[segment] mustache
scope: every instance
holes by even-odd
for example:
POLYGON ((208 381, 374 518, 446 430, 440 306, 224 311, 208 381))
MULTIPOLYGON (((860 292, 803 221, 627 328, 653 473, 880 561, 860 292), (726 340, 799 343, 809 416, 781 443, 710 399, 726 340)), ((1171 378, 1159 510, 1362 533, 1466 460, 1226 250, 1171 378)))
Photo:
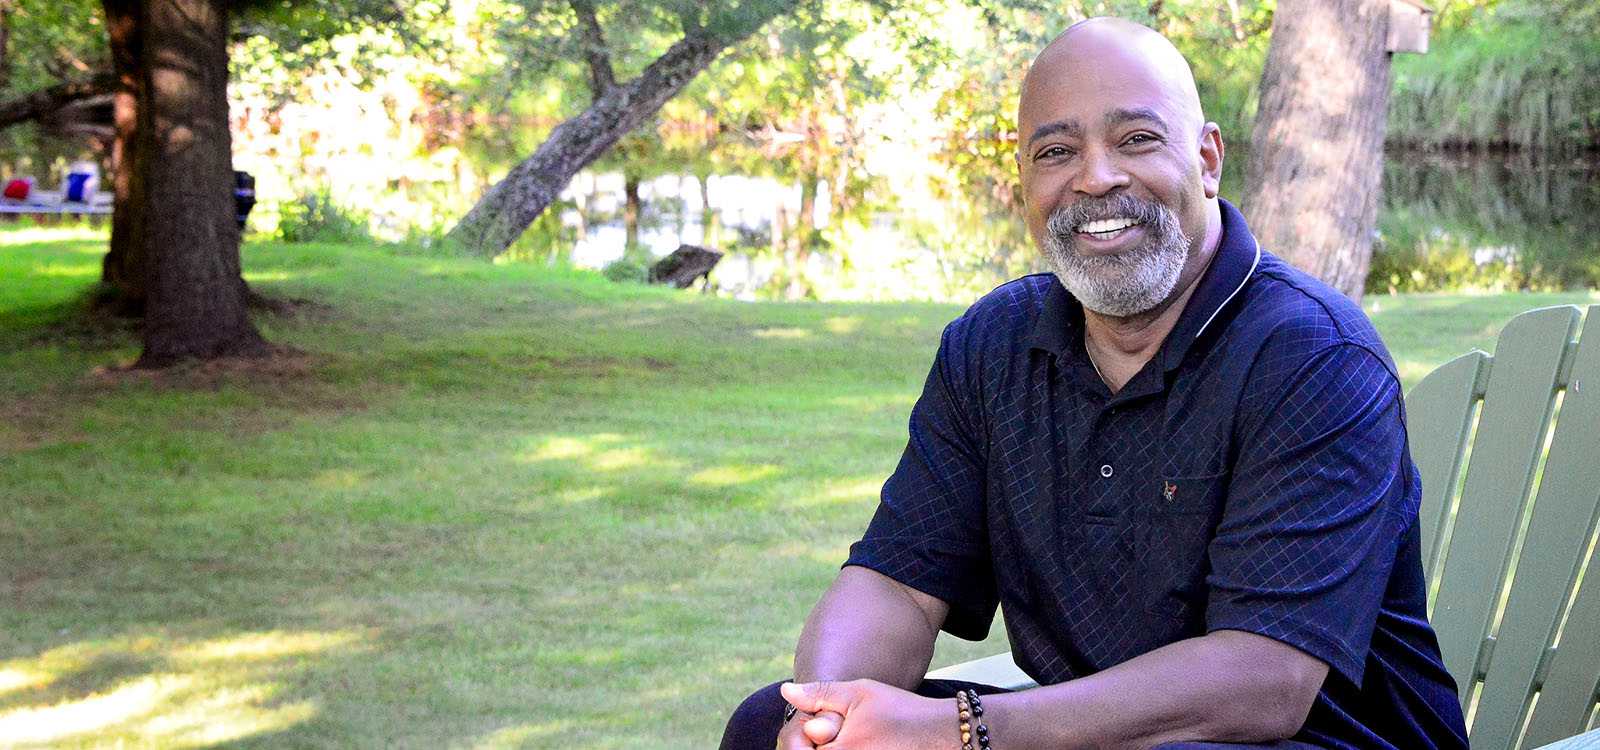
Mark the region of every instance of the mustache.
POLYGON ((1047 220, 1046 228, 1049 233, 1059 238, 1065 239, 1076 233, 1078 227, 1087 222, 1122 217, 1130 218, 1155 230, 1165 230, 1168 224, 1175 223, 1175 218, 1171 212, 1160 204, 1139 199, 1125 193, 1097 198, 1087 198, 1058 208, 1051 213, 1047 220))

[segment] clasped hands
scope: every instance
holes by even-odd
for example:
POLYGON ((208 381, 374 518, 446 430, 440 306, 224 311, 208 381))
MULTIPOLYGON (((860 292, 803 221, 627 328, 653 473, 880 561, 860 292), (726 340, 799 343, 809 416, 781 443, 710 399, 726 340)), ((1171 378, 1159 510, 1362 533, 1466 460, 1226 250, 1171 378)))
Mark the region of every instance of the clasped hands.
POLYGON ((785 724, 778 736, 777 750, 960 750, 954 700, 928 698, 872 680, 855 680, 842 682, 784 683, 780 689, 785 700, 797 709, 794 718, 785 724))

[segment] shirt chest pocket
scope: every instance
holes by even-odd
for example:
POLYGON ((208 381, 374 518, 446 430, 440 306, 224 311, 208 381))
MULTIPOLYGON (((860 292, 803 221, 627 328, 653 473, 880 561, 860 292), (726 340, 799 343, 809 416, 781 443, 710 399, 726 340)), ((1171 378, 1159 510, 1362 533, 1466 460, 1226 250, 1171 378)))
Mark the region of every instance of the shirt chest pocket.
POLYGON ((1197 626, 1203 619, 1206 600, 1205 578, 1209 570, 1208 548, 1221 514, 1228 485, 1229 473, 1164 477, 1150 482, 1141 499, 1143 508, 1136 547, 1143 601, 1149 613, 1197 626))

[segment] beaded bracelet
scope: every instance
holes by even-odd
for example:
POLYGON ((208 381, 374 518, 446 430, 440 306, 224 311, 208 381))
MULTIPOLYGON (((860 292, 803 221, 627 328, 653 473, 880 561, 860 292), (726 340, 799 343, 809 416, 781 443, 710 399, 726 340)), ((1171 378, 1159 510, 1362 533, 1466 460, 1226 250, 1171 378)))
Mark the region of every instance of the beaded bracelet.
POLYGON ((983 710, 978 694, 975 690, 961 689, 955 694, 962 745, 962 750, 992 750, 987 728, 982 722, 983 710), (975 737, 977 741, 976 745, 972 744, 975 737))

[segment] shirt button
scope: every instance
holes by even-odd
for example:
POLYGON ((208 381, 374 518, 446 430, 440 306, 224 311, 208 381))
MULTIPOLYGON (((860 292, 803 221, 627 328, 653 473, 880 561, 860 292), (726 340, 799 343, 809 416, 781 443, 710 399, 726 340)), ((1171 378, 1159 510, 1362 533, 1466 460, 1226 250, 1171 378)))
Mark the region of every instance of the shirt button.
POLYGON ((1100 466, 1100 475, 1104 478, 1110 478, 1113 473, 1113 467, 1108 464, 1100 466))

